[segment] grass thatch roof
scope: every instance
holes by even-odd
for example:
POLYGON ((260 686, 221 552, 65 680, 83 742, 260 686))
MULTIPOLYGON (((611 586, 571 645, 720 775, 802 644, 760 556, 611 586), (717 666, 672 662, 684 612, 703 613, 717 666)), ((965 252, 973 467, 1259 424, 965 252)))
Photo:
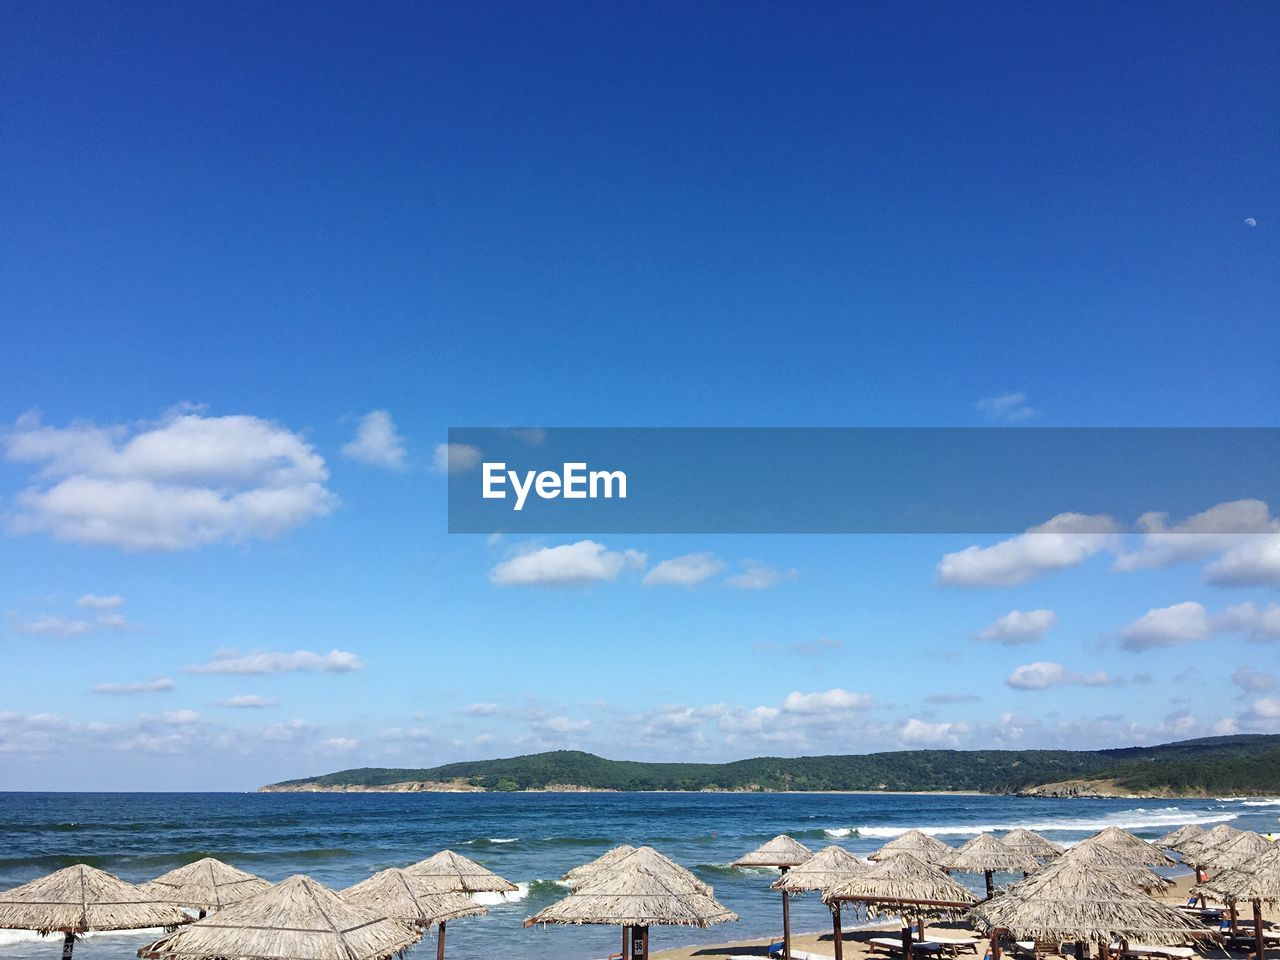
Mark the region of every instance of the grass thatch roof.
POLYGON ((172 903, 159 900, 153 895, 108 873, 83 864, 77 864, 0 893, 0 928, 38 931, 41 935, 56 931, 79 933, 94 931, 141 929, 151 927, 172 927, 188 922, 192 919, 172 903))
POLYGON ((551 905, 525 921, 525 927, 542 923, 635 926, 669 925, 707 927, 713 924, 739 919, 737 915, 709 895, 684 888, 668 873, 655 873, 633 866, 602 873, 562 900, 551 905))
POLYGON ((592 861, 575 867, 566 872, 561 879, 569 883, 573 888, 600 869, 608 867, 614 864, 622 858, 634 852, 636 847, 624 844, 612 848, 592 861))
POLYGON ((1181 845, 1187 841, 1204 833, 1204 828, 1195 823, 1182 826, 1166 834, 1155 841, 1156 845, 1166 849, 1171 849, 1181 853, 1181 845))
POLYGON ((868 856, 870 861, 878 861, 904 852, 928 863, 936 863, 953 850, 947 844, 916 829, 911 829, 890 841, 868 856))
POLYGON ((937 865, 944 869, 971 872, 1033 872, 1041 868, 1041 862, 1028 853, 1009 848, 992 834, 981 833, 941 859, 937 865))
POLYGON ((740 867, 789 867, 796 866, 806 861, 813 854, 810 850, 788 835, 784 834, 778 836, 736 860, 732 865, 740 867))
POLYGON ((968 917, 982 932, 1004 928, 1016 939, 1064 941, 1110 942, 1115 939, 1157 938, 1160 943, 1186 942, 1195 933, 1204 933, 1203 928, 1171 907, 1135 890, 1127 881, 1108 871, 1096 869, 1086 858, 1074 857, 1069 853, 1001 894, 971 909, 968 917))
POLYGON ((379 912, 344 901, 338 894, 307 876, 295 875, 262 893, 224 909, 137 951, 143 960, 385 960, 405 950, 423 936, 419 928, 382 916, 379 912))
POLYGON ((1221 871, 1233 870, 1238 868, 1249 869, 1249 865, 1260 856, 1276 848, 1275 844, 1259 834, 1251 831, 1242 831, 1238 835, 1224 843, 1202 851, 1199 862, 1221 871))
POLYGON ((1064 852, 1064 848, 1059 845, 1032 831, 1022 828, 1016 828, 1007 832, 1001 839, 1005 846, 1031 855, 1038 858, 1047 859, 1059 856, 1064 852))
POLYGON ((425 882, 404 870, 392 868, 379 872, 339 893, 345 901, 370 909, 380 915, 406 922, 426 926, 470 916, 483 915, 487 910, 462 893, 432 891, 425 882))
POLYGON ((207 857, 165 873, 140 887, 160 900, 180 906, 205 910, 216 910, 266 890, 272 885, 267 881, 214 858, 207 857))
POLYGON ((519 887, 472 860, 449 850, 444 850, 407 868, 407 872, 425 881, 431 889, 441 892, 475 893, 484 892, 515 892, 519 887))
POLYGON ((868 864, 840 846, 831 845, 819 851, 802 864, 792 868, 779 879, 772 884, 772 888, 792 893, 799 893, 830 888, 870 869, 868 864))
POLYGON ((1071 849, 1054 863, 1068 861, 1083 868, 1106 873, 1129 888, 1139 890, 1150 895, 1164 892, 1173 887, 1173 881, 1156 873, 1147 867, 1135 862, 1122 852, 1104 845, 1088 845, 1082 843, 1071 849))
POLYGON ((911 908, 908 912, 950 917, 962 911, 964 907, 947 907, 940 904, 973 904, 977 899, 971 891, 934 866, 919 859, 911 853, 904 852, 887 857, 859 874, 828 889, 822 899, 828 904, 837 900, 853 900, 865 902, 871 912, 903 914, 907 905, 920 904, 919 909, 911 908))
POLYGON ((713 888, 704 882, 689 870, 650 846, 642 846, 614 859, 609 865, 597 868, 574 884, 572 889, 577 890, 614 871, 625 869, 637 869, 670 878, 672 888, 714 896, 713 888))
POLYGON ((1158 847, 1118 827, 1109 827, 1081 842, 1077 847, 1104 846, 1136 864, 1147 866, 1171 866, 1176 863, 1161 851, 1158 847))
POLYGON ((1280 848, 1272 843, 1272 849, 1254 858, 1249 864, 1224 872, 1209 882, 1193 889, 1198 891, 1207 887, 1211 896, 1224 901, 1251 901, 1256 900, 1273 905, 1280 902, 1280 848))
POLYGON ((1226 843, 1240 835, 1243 831, 1224 823, 1182 842, 1178 852, 1188 861, 1194 863, 1202 862, 1199 858, 1214 847, 1226 843))

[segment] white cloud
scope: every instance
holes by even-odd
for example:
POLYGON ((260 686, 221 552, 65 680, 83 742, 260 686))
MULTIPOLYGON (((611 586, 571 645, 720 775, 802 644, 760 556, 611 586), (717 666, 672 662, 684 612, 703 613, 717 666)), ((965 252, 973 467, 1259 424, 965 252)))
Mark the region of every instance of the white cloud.
POLYGON ((969 729, 966 724, 951 722, 927 722, 911 717, 900 727, 898 734, 903 743, 922 746, 959 746, 960 735, 967 733, 969 729))
POLYGON ((258 675, 302 672, 346 672, 361 669, 364 665, 355 654, 335 649, 325 655, 305 650, 286 652, 257 651, 245 653, 229 649, 217 651, 212 659, 204 664, 183 668, 186 672, 200 674, 258 675))
POLYGON ((998 619, 977 634, 979 640, 1009 645, 1031 644, 1041 639, 1044 635, 1056 622, 1056 614, 1047 608, 1028 611, 1013 610, 998 619))
POLYGON ((543 732, 562 735, 586 732, 592 727, 591 720, 575 720, 562 716, 553 716, 535 722, 535 726, 540 728, 543 732))
POLYGON ((81 619, 72 619, 57 615, 46 614, 18 621, 12 624, 12 629, 17 633, 29 636, 48 637, 59 639, 70 639, 83 636, 93 631, 96 626, 93 622, 81 619))
POLYGON ((1256 499, 1244 499, 1218 504, 1179 523, 1169 524, 1167 513, 1149 512, 1139 518, 1136 525, 1142 535, 1139 549, 1122 553, 1116 558, 1115 569, 1121 571, 1170 566, 1204 558, 1214 553, 1248 546, 1250 542, 1279 539, 1257 535, 1280 529, 1271 517, 1266 503, 1256 499))
POLYGON ((177 726, 185 726, 197 723, 201 720, 201 715, 196 711, 189 709, 179 709, 177 710, 167 711, 161 714, 159 720, 162 724, 177 726))
POLYGON ((572 544, 531 549, 494 566, 490 573, 490 581, 499 586, 576 586, 598 581, 613 581, 625 569, 643 568, 646 561, 645 554, 630 550, 621 552, 608 550, 603 544, 590 540, 582 540, 572 544))
POLYGON ((715 554, 703 552, 684 555, 659 562, 647 573, 642 582, 646 586, 676 585, 686 587, 693 587, 715 576, 724 569, 725 565, 715 554))
POLYGON ((1021 535, 997 543, 989 547, 970 546, 964 550, 945 555, 938 565, 939 581, 946 585, 970 587, 994 587, 1021 584, 1047 574, 1077 565, 1105 548, 1111 543, 1117 527, 1112 517, 1063 513, 1021 535))
POLYGON ((151 680, 132 682, 111 682, 99 683, 92 688, 92 692, 100 694, 129 695, 170 691, 176 689, 177 685, 170 677, 159 677, 151 680))
POLYGON ((1028 404, 1026 394, 1022 392, 1011 392, 980 399, 975 406, 990 420, 1005 422, 1020 422, 1035 416, 1040 412, 1028 404))
POLYGON ((792 692, 783 701, 782 710, 789 713, 810 715, 823 714, 865 709, 874 706, 875 702, 871 694, 851 692, 838 688, 834 688, 823 692, 808 693, 792 692))
POLYGON ((217 702, 219 706, 238 709, 259 709, 275 707, 279 705, 279 701, 252 694, 240 694, 229 697, 217 702))
POLYGON ((1214 627, 1223 632, 1244 634, 1251 639, 1265 641, 1280 640, 1280 605, 1270 604, 1264 608, 1260 608, 1251 603, 1244 603, 1227 609, 1214 620, 1214 627))
POLYGON ((347 753, 351 752, 359 746, 359 740, 350 738, 335 737, 320 740, 318 745, 322 751, 336 754, 347 753))
POLYGON ((403 438, 399 433, 388 411, 384 410, 374 410, 360 418, 355 438, 342 447, 343 456, 373 466, 399 471, 406 469, 407 456, 403 438))
POLYGON ((1200 603, 1188 601, 1161 608, 1153 608, 1120 631, 1120 646, 1125 650, 1138 651, 1159 647, 1166 647, 1208 639, 1213 632, 1207 612, 1200 603))
POLYGON ((795 579, 798 573, 795 569, 783 572, 753 560, 745 560, 743 564, 743 571, 739 574, 726 578, 724 582, 726 585, 739 590, 756 591, 768 589, 785 580, 795 579))
POLYGON ((1102 671, 1084 674, 1068 670, 1060 663, 1042 661, 1019 666, 1006 678, 1005 683, 1011 688, 1025 690, 1043 690, 1053 686, 1068 685, 1101 686, 1111 685, 1116 682, 1110 675, 1102 671))
POLYGON ((77 599, 76 606, 82 608, 101 610, 114 610, 124 605, 124 598, 119 595, 102 596, 91 594, 86 594, 77 599))
POLYGON ((1220 586, 1280 586, 1280 534, 1241 537, 1239 542, 1205 568, 1204 577, 1208 583, 1220 586))
POLYGON ((1231 676, 1232 683, 1245 693, 1258 693, 1274 689, 1276 685, 1276 679, 1274 675, 1261 671, 1254 670, 1246 666, 1241 666, 1234 671, 1231 676))
POLYGON ((479 448, 471 445, 456 443, 440 443, 435 448, 433 460, 433 470, 438 473, 445 474, 456 474, 466 472, 475 468, 481 462, 482 454, 479 448))
POLYGON ((24 415, 2 439, 9 461, 41 465, 35 483, 16 495, 17 511, 10 523, 12 533, 46 532, 61 540, 133 550, 181 550, 211 544, 277 537, 332 510, 339 500, 324 485, 329 476, 323 460, 300 436, 266 420, 250 416, 206 417, 185 407, 171 412, 157 423, 100 427, 82 424, 61 428, 44 426, 35 414, 24 415))
POLYGON ((474 703, 462 708, 458 712, 465 716, 478 717, 486 717, 498 715, 500 709, 496 703, 482 703, 474 703))

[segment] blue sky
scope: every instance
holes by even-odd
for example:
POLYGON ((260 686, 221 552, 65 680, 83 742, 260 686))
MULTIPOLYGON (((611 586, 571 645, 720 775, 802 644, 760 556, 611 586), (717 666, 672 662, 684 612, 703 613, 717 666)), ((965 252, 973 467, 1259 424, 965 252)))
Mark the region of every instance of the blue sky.
MULTIPOLYGON (((1063 528, 1046 558, 1018 540, 954 586, 939 570, 945 556, 1008 537, 630 537, 499 540, 445 534, 445 479, 433 466, 449 425, 1276 425, 1277 240, 1276 9, 1246 4, 1038 7, 657 4, 644 6, 452 4, 290 8, 11 4, 7 10, 0 281, 6 318, 2 355, 0 785, 18 788, 231 788, 354 765, 416 765, 570 745, 633 758, 715 758, 943 745, 1111 746, 1233 729, 1280 730, 1274 663, 1280 559, 1272 539, 1143 539, 1123 516, 1110 537, 1063 528), (539 569, 576 569, 570 585, 514 584, 502 565, 560 546, 539 569), (693 555, 673 576, 695 585, 644 585, 660 562, 693 555)), ((1231 507, 1202 522, 1229 531, 1231 507)))

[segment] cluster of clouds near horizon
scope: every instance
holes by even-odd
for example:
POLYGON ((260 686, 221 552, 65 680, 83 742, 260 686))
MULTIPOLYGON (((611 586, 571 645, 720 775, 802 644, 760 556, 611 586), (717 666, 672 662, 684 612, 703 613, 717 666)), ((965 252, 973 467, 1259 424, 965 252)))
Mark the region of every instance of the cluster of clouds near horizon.
MULTIPOLYGON (((357 755, 367 761, 411 756, 428 744, 445 754, 566 747, 658 755, 668 748, 721 759, 754 751, 838 750, 854 742, 875 747, 1109 745, 1173 736, 1280 729, 1280 704, 1273 675, 1241 666, 1230 678, 1242 701, 1203 719, 1180 707, 1142 724, 1112 713, 1090 719, 1032 714, 1024 700, 1055 688, 1151 684, 1150 670, 1117 673, 1028 655, 1006 669, 999 713, 987 721, 939 718, 935 709, 983 700, 977 693, 920 691, 920 703, 901 703, 840 687, 793 690, 775 702, 678 704, 629 712, 612 709, 606 721, 592 703, 479 703, 442 716, 375 729, 352 722, 313 722, 297 718, 244 725, 220 720, 221 711, 268 712, 289 708, 271 688, 227 690, 201 707, 141 712, 133 721, 79 721, 56 714, 0 713, 0 752, 37 756, 54 750, 116 748, 162 754, 192 749, 280 751, 322 758, 357 755)), ((101 426, 81 422, 56 428, 27 413, 0 437, 6 459, 34 471, 7 513, 9 533, 134 552, 160 553, 279 538, 340 508, 323 455, 299 432, 251 415, 213 416, 184 404, 151 421, 101 426)), ((1104 557, 1117 576, 1200 563, 1202 584, 1215 588, 1280 587, 1280 522, 1259 499, 1218 504, 1182 521, 1154 511, 1129 524, 1109 516, 1063 513, 1022 534, 944 554, 935 570, 937 587, 999 595, 1104 557)), ((581 592, 618 584, 691 593, 713 587, 757 593, 800 578, 798 569, 700 551, 653 559, 646 550, 585 539, 568 543, 508 542, 496 535, 488 544, 501 558, 484 562, 493 588, 581 592)), ((263 683, 288 674, 352 674, 366 669, 366 656, 345 649, 220 649, 198 662, 165 664, 154 676, 105 679, 89 691, 101 700, 174 698, 192 678, 263 683)), ((1206 603, 1191 599, 1135 612, 1102 642, 1134 656, 1231 636, 1262 643, 1280 640, 1280 606, 1274 603, 1206 603)), ((59 609, 6 611, 7 632, 33 641, 60 643, 137 630, 120 593, 85 593, 59 609)), ((386 410, 376 410, 355 419, 353 435, 339 452, 354 463, 399 474, 416 469, 409 445, 386 410)), ((995 603, 988 624, 973 631, 971 641, 1017 651, 1031 650, 1064 627, 1057 611, 1042 606, 1010 610, 995 603)), ((420 469, 439 474, 474 468, 481 453, 459 445, 435 444, 420 469)), ((844 640, 823 638, 753 646, 753 654, 822 657, 844 648, 844 640)), ((980 408, 991 419, 1024 420, 1025 397, 1012 396, 980 408)))

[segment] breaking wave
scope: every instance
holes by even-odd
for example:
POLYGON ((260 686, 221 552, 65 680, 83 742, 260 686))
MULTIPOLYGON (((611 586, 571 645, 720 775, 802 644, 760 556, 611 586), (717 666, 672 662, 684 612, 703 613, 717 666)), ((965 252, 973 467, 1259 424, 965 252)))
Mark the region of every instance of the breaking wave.
MULTIPOLYGON (((1219 823, 1237 819, 1240 814, 1229 812, 1212 812, 1193 813, 1175 806, 1155 809, 1139 808, 1121 811, 1095 818, 1066 818, 979 824, 946 824, 914 828, 930 835, 968 835, 1021 828, 1042 832, 1071 832, 1092 833, 1114 826, 1129 830, 1140 830, 1146 828, 1166 828, 1188 824, 1219 823)), ((854 832, 863 837, 889 839, 900 835, 913 828, 909 826, 858 826, 854 832)))

